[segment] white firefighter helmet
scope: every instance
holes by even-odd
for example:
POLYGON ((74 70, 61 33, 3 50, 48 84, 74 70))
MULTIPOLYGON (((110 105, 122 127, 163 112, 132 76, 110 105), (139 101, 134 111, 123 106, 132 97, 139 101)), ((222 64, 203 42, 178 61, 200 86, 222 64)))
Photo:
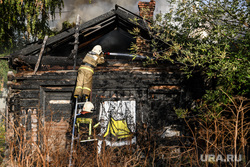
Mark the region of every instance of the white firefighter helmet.
POLYGON ((94 112, 92 110, 94 109, 94 105, 90 102, 86 102, 84 105, 82 110, 88 112, 92 112, 90 113, 94 112))
POLYGON ((96 45, 92 50, 94 52, 98 54, 99 55, 102 51, 102 47, 100 45, 96 45))

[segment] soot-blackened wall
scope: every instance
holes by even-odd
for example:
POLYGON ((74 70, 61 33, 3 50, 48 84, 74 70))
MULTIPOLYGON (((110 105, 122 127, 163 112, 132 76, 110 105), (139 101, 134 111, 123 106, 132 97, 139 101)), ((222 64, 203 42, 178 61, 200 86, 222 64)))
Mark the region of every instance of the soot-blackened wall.
MULTIPOLYGON (((100 103, 104 101, 121 100, 136 100, 136 119, 138 124, 143 123, 147 124, 157 129, 160 129, 170 125, 178 125, 178 120, 174 112, 173 108, 181 107, 185 102, 185 96, 184 75, 176 69, 172 69, 165 67, 152 67, 150 68, 126 65, 118 65, 114 63, 111 67, 106 67, 102 66, 97 68, 93 78, 93 89, 91 95, 91 99, 96 108, 95 114, 99 115, 100 103)), ((35 142, 39 137, 39 129, 50 125, 50 134, 59 135, 63 138, 66 143, 66 134, 71 131, 71 123, 74 106, 74 99, 72 95, 74 90, 77 74, 77 70, 66 70, 64 71, 48 71, 38 72, 37 74, 20 72, 10 79, 14 82, 10 85, 9 104, 9 114, 10 120, 14 118, 17 120, 22 118, 22 124, 27 132, 32 130, 32 138, 35 142), (30 119, 25 119, 28 112, 32 116, 30 119)))

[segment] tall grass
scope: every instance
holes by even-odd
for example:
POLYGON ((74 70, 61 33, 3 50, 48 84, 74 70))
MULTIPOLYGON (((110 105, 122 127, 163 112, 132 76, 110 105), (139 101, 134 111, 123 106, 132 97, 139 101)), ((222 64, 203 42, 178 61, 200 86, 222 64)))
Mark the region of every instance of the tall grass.
POLYGON ((207 109, 203 117, 196 118, 190 119, 185 119, 187 125, 192 134, 193 141, 192 146, 195 149, 194 156, 198 166, 234 166, 232 167, 241 166, 246 166, 250 165, 249 153, 250 149, 249 144, 249 135, 250 125, 249 118, 250 102, 248 99, 241 97, 231 98, 229 96, 231 103, 226 106, 220 113, 207 109), (208 154, 215 155, 215 159, 211 159, 201 163, 201 155, 210 155, 208 154), (235 159, 239 160, 238 162, 234 160, 228 162, 224 162, 224 159, 228 160, 228 156, 233 155, 235 159), (222 156, 223 160, 216 161, 216 157, 222 156))
MULTIPOLYGON (((184 118, 189 136, 178 136, 171 139, 159 139, 159 133, 160 129, 145 128, 150 125, 141 125, 138 123, 136 135, 138 144, 119 147, 113 147, 107 146, 103 142, 101 153, 97 154, 97 141, 85 143, 75 142, 72 161, 75 166, 116 167, 162 166, 234 166, 248 166, 250 163, 249 158, 249 134, 250 126, 248 114, 250 105, 249 100, 240 97, 232 99, 230 104, 222 111, 218 113, 208 110, 207 116, 200 118, 191 118, 193 119, 184 118), (237 155, 242 154, 242 160, 238 162, 234 161, 228 162, 221 161, 217 162, 210 160, 203 162, 201 160, 201 155, 209 154, 222 155, 224 159, 228 154, 237 155), (177 141, 178 145, 174 145, 166 144, 168 140, 172 140, 177 141)), ((49 166, 63 167, 69 165, 70 145, 71 136, 69 133, 66 143, 62 138, 62 134, 58 133, 52 133, 53 121, 48 121, 45 128, 39 121, 38 141, 32 140, 30 132, 25 131, 25 127, 15 126, 21 124, 11 124, 16 134, 7 140, 8 154, 6 154, 4 166, 32 167, 49 166)))
POLYGON ((2 163, 5 149, 5 129, 4 122, 1 122, 0 125, 0 165, 2 163))

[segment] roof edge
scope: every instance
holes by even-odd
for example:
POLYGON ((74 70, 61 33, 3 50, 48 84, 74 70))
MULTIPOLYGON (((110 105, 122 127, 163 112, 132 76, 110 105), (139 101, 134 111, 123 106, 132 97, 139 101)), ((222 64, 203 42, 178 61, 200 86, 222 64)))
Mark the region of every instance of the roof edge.
MULTIPOLYGON (((116 15, 115 11, 114 9, 110 10, 110 11, 88 21, 83 23, 79 26, 79 30, 80 32, 85 29, 95 25, 107 19, 116 15)), ((72 28, 67 30, 54 36, 48 38, 46 45, 47 46, 51 45, 57 42, 57 41, 65 39, 74 35, 75 31, 75 27, 72 28)), ((20 50, 19 51, 9 55, 12 55, 10 56, 21 55, 27 55, 32 53, 38 50, 42 47, 42 44, 38 44, 36 41, 36 43, 28 46, 20 50)))

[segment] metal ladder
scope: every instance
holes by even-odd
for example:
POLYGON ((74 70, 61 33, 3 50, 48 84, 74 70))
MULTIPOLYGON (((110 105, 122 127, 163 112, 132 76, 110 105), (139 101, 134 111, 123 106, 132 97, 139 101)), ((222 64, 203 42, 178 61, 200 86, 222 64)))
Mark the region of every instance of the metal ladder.
POLYGON ((74 142, 74 140, 79 140, 79 136, 77 137, 75 137, 75 131, 76 117, 81 114, 77 114, 78 107, 85 104, 88 100, 86 98, 86 102, 78 102, 78 101, 77 97, 76 100, 74 114, 73 124, 72 135, 71 145, 70 152, 69 167, 73 166, 72 165, 72 157, 74 142))

